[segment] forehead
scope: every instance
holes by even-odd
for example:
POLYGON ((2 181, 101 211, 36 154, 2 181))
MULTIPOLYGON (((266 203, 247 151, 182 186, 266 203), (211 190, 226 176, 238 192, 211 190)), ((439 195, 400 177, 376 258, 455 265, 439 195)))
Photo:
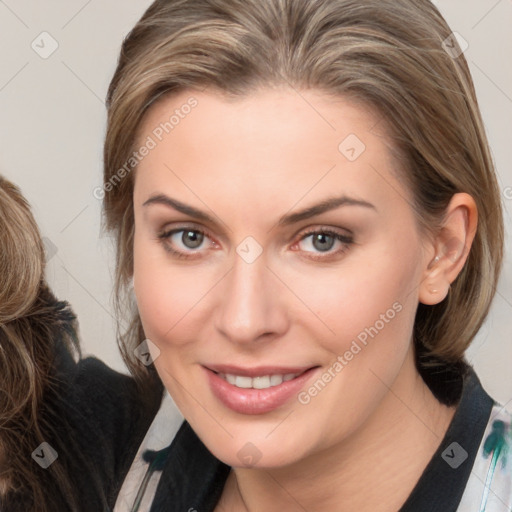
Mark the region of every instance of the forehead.
POLYGON ((161 99, 148 110, 139 128, 138 146, 150 143, 152 148, 140 162, 136 172, 136 193, 150 194, 162 187, 179 188, 188 198, 193 193, 210 195, 212 190, 222 190, 234 203, 258 196, 263 202, 259 206, 265 206, 274 201, 291 206, 302 198, 314 200, 334 191, 361 198, 365 194, 376 200, 407 198, 408 192, 395 176, 396 163, 389 152, 389 142, 383 124, 372 109, 341 97, 336 97, 314 90, 296 90, 284 87, 260 90, 239 98, 228 98, 216 92, 187 90, 161 99))

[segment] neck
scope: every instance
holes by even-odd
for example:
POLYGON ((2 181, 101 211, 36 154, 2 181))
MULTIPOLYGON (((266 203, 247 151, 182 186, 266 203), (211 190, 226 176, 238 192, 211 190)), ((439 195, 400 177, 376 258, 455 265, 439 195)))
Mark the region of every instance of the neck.
POLYGON ((285 467, 266 469, 235 468, 229 475, 219 510, 234 510, 242 512, 268 512, 287 510, 335 510, 342 512, 357 510, 361 512, 394 512, 402 506, 443 439, 455 412, 455 407, 444 406, 435 398, 415 368, 412 349, 402 370, 383 400, 361 428, 349 437, 327 450, 285 467))

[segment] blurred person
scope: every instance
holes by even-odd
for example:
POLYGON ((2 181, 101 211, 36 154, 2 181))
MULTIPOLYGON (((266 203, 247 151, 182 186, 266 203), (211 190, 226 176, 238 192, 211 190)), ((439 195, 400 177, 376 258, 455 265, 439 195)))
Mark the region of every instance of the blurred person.
POLYGON ((5 512, 95 512, 112 510, 117 494, 136 452, 160 404, 162 389, 154 385, 151 392, 145 391, 130 377, 115 372, 93 357, 81 359, 77 320, 69 304, 56 298, 45 281, 45 250, 38 228, 27 202, 15 185, 0 176, 0 511, 5 512))

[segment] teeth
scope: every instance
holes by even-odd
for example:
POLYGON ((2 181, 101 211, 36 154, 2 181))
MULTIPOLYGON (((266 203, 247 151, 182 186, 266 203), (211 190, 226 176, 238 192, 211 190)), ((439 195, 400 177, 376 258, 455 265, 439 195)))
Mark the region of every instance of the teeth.
POLYGON ((235 386, 241 388, 251 388, 252 386, 252 380, 250 377, 244 376, 236 376, 235 379, 235 386))
POLYGON ((281 384, 283 381, 283 377, 280 375, 272 375, 270 378, 270 386, 275 386, 281 384))
POLYGON ((218 375, 230 384, 240 388, 249 389, 249 388, 258 389, 265 389, 279 385, 286 381, 292 380, 299 375, 293 373, 282 375, 279 374, 260 376, 252 378, 247 376, 241 376, 230 374, 219 373, 218 375))

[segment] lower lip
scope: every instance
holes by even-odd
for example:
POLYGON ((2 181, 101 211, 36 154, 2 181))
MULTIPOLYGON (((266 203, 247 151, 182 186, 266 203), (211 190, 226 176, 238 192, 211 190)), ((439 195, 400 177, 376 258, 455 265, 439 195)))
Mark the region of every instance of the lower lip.
POLYGON ((248 389, 240 388, 230 384, 210 369, 205 368, 211 389, 214 395, 227 407, 236 412, 243 414, 262 414, 274 410, 284 404, 292 397, 297 395, 304 386, 305 383, 319 367, 315 367, 308 370, 292 380, 282 382, 282 384, 264 389, 248 389))

